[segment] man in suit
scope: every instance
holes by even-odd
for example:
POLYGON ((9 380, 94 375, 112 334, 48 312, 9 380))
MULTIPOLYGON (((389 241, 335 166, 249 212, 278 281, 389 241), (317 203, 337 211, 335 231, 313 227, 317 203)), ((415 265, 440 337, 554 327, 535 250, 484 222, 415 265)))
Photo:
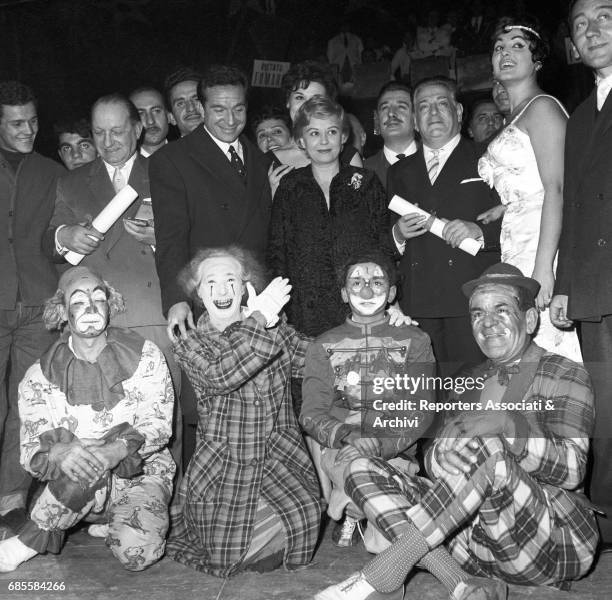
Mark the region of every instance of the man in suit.
MULTIPOLYGON (((226 66, 211 66, 199 85, 199 99, 203 108, 204 122, 190 134, 162 148, 151 157, 151 191, 155 217, 156 261, 161 288, 163 310, 167 317, 167 333, 172 340, 185 335, 187 327, 195 327, 191 301, 177 281, 177 276, 200 248, 239 244, 261 256, 265 252, 271 205, 271 197, 267 174, 268 162, 260 150, 242 135, 246 123, 248 79, 240 70, 226 66)), ((189 440, 195 432, 192 426, 197 422, 193 397, 187 393, 181 398, 186 426, 184 433, 189 440)), ((184 445, 187 455, 190 441, 184 445)))
POLYGON ((375 171, 384 186, 386 186, 388 168, 404 157, 414 154, 417 150, 417 144, 415 140, 412 100, 410 87, 398 81, 392 81, 385 84, 381 89, 378 96, 376 114, 380 133, 384 142, 383 148, 377 153, 365 160, 365 167, 375 171))
POLYGON ((140 154, 145 157, 151 156, 154 152, 168 143, 167 139, 169 127, 168 113, 163 96, 157 89, 150 87, 142 87, 134 90, 130 93, 129 98, 136 108, 140 117, 144 130, 144 136, 140 148, 140 154))
POLYGON ((25 372, 54 340, 55 336, 45 329, 42 319, 44 299, 52 294, 57 284, 57 275, 50 260, 41 251, 41 241, 52 213, 57 179, 64 171, 63 167, 33 150, 38 130, 37 102, 31 88, 15 81, 2 81, 0 85, 0 232, 0 388, 0 528, 17 529, 25 518, 26 499, 31 481, 30 477, 21 467, 19 461, 20 425, 18 409, 18 385, 25 372))
POLYGON ((461 283, 475 277, 487 267, 499 260, 499 222, 483 225, 475 223, 477 215, 499 203, 497 195, 479 178, 477 170, 478 154, 474 143, 460 135, 462 106, 456 101, 456 82, 444 77, 425 79, 417 85, 414 94, 415 125, 422 138, 422 147, 414 154, 393 165, 388 172, 388 194, 390 198, 396 194, 447 221, 441 239, 429 232, 423 218, 414 212, 399 218, 393 228, 393 236, 402 256, 400 266, 403 277, 400 305, 404 313, 412 316, 430 336, 441 374, 450 375, 461 363, 482 361, 482 355, 472 336, 468 314, 461 292, 461 283), (481 249, 475 257, 457 248, 466 237, 481 241, 481 249))
POLYGON ((580 323, 583 359, 592 379, 595 391, 595 411, 597 416, 592 446, 593 459, 590 492, 592 502, 608 514, 608 519, 599 519, 602 542, 607 549, 612 548, 612 470, 609 463, 612 450, 612 325, 612 279, 610 272, 612 257, 612 99, 609 94, 612 83, 612 1, 576 0, 570 8, 570 29, 573 41, 584 64, 594 69, 597 77, 597 87, 572 115, 567 126, 565 152, 564 209, 555 291, 550 308, 551 319, 555 325, 566 327, 575 322, 580 323))

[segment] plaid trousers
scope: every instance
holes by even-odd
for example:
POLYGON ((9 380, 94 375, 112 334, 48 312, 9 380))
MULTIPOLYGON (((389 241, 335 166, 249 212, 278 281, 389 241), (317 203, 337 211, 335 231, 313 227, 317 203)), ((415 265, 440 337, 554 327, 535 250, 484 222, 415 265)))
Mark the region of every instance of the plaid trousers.
POLYGON ((598 539, 597 527, 591 510, 577 501, 573 493, 539 482, 520 467, 499 436, 481 440, 476 461, 469 474, 445 474, 434 482, 399 472, 380 458, 358 458, 349 465, 345 491, 390 542, 394 542, 412 523, 420 531, 432 549, 445 542, 452 555, 467 572, 479 576, 495 576, 513 584, 548 585, 579 578, 587 573, 593 560, 598 539))

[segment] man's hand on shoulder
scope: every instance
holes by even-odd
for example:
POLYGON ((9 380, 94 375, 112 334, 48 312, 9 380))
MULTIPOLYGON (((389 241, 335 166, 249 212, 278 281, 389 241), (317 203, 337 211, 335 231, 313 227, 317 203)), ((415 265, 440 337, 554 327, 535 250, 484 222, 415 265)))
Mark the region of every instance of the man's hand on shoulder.
POLYGON ((194 329, 195 327, 192 310, 187 302, 180 302, 173 305, 168 312, 168 317, 167 334, 172 343, 176 343, 180 337, 187 337, 187 329, 194 329))
POLYGON ((88 255, 95 251, 99 246, 105 236, 92 227, 81 224, 76 225, 67 225, 62 227, 57 234, 57 239, 60 245, 80 254, 88 255))

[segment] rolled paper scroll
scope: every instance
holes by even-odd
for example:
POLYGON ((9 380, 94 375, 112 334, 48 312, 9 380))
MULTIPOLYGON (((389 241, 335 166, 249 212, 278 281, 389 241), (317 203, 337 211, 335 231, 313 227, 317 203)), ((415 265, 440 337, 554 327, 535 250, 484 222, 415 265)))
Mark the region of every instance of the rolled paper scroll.
MULTIPOLYGON (((99 214, 95 218, 92 222, 92 227, 104 235, 135 200, 138 196, 138 194, 131 185, 127 185, 119 191, 99 214)), ((65 259, 73 265, 78 265, 85 255, 72 251, 65 253, 65 259)))
MULTIPOLYGON (((389 203, 388 208, 401 216, 408 214, 415 213, 420 215, 430 220, 429 231, 443 240, 442 232, 446 223, 442 220, 404 199, 398 195, 394 195, 389 203)), ((473 238, 465 238, 459 245, 460 249, 474 256, 476 255, 481 248, 481 243, 473 238)))

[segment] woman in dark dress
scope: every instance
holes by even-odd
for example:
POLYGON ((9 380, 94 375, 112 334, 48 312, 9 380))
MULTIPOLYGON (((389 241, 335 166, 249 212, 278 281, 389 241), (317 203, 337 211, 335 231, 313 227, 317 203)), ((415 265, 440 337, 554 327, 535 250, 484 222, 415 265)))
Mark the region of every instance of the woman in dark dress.
POLYGON ((294 138, 310 160, 310 164, 293 170, 281 179, 274 201, 270 227, 267 260, 273 274, 289 278, 293 287, 291 300, 286 309, 289 321, 298 330, 309 335, 317 335, 342 323, 348 313, 340 295, 335 273, 354 252, 363 249, 382 248, 391 254, 389 217, 384 189, 374 173, 360 167, 350 166, 341 167, 339 157, 343 145, 347 138, 349 125, 343 110, 338 104, 323 96, 315 96, 303 104, 297 114, 294 126, 294 138))

